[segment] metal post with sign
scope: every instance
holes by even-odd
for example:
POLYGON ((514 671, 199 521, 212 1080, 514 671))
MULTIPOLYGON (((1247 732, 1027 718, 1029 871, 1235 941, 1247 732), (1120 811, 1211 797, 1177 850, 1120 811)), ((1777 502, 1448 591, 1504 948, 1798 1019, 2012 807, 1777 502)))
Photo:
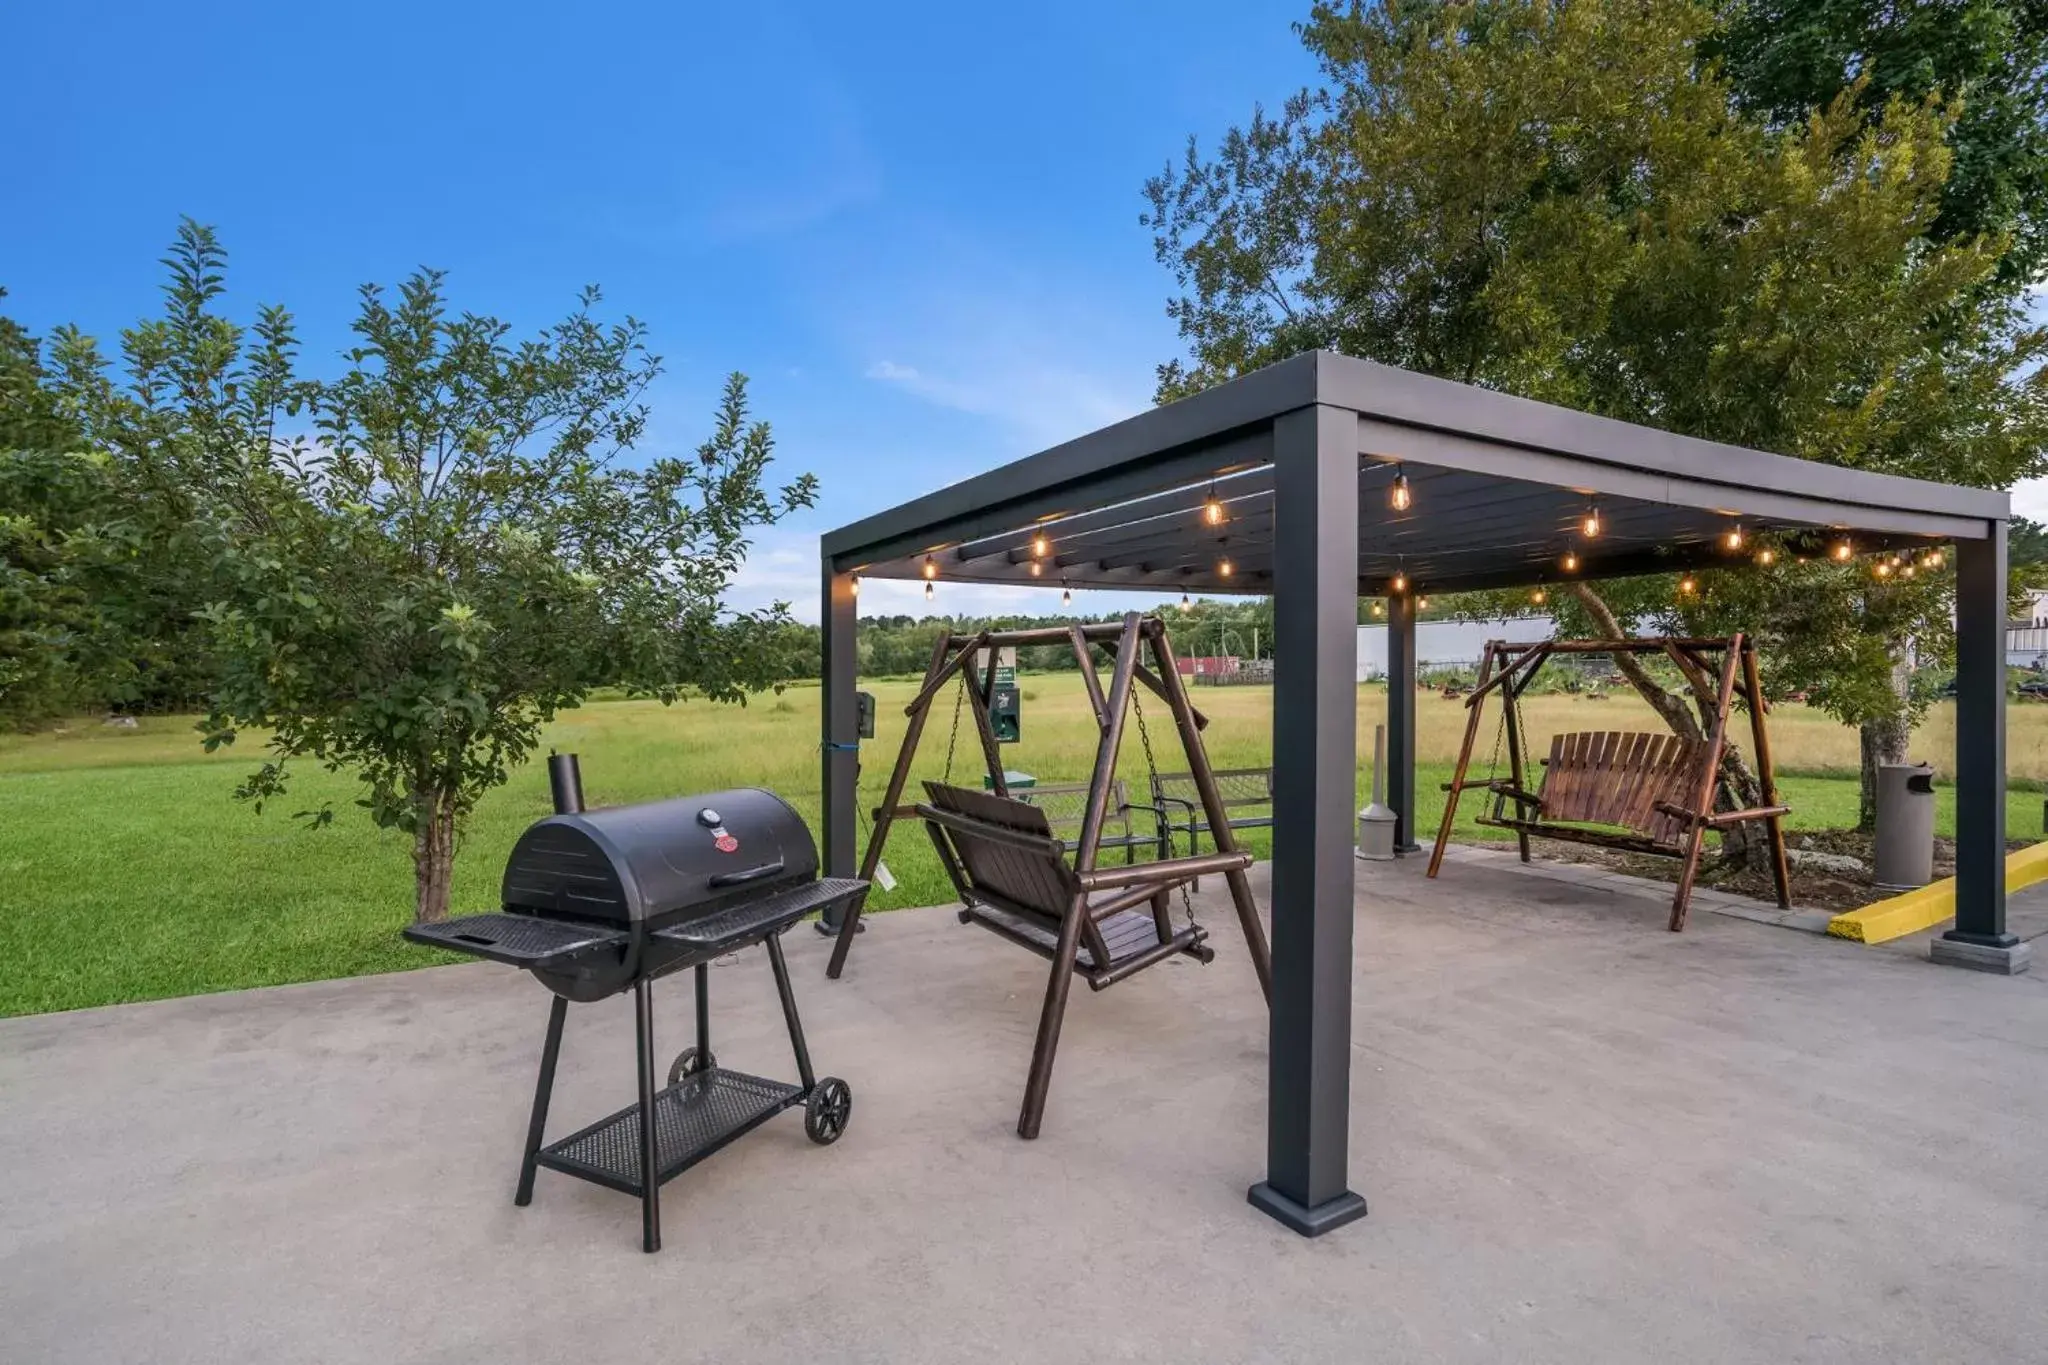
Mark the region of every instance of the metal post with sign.
MULTIPOLYGON (((998 744, 1019 743, 1021 736, 1021 694, 1016 681, 1016 649, 1011 645, 996 650, 993 684, 988 701, 991 725, 998 744)), ((987 676, 988 651, 982 650, 976 660, 977 673, 983 677, 987 676)))

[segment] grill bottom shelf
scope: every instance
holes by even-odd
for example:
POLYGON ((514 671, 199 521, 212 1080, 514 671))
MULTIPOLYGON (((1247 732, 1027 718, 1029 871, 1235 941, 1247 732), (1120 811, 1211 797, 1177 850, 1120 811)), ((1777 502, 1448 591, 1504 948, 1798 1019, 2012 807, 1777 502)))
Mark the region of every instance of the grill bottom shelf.
MULTIPOLYGON (((658 1183, 664 1183, 783 1110, 801 1102, 803 1087, 716 1067, 685 1078, 657 1093, 655 1103, 658 1183)), ((566 1138, 540 1149, 536 1164, 636 1196, 641 1195, 640 1108, 636 1103, 566 1138)))

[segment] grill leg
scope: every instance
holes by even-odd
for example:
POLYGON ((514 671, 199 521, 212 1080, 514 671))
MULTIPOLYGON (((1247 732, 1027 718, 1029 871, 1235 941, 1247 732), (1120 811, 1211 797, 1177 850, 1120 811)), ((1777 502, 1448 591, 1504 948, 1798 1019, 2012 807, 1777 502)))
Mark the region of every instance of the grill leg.
POLYGON ((518 1186, 514 1205, 523 1207, 530 1204, 536 1171, 537 1154, 541 1148, 568 1002, 562 996, 555 996, 552 1003, 518 1186))
POLYGON ((651 991, 651 984, 643 978, 635 985, 635 1000, 640 1106, 640 1158, 643 1222, 643 1251, 651 1253, 660 1250, 658 1143, 657 1139, 655 1067, 651 991))
POLYGON ((708 963, 699 963, 694 970, 696 1041, 698 1056, 698 1066, 707 1071, 716 1064, 709 1042, 708 963))
POLYGON ((815 1087, 815 1077, 803 1032, 779 935, 770 935, 764 942, 767 950, 790 1035, 802 1086, 807 1093, 815 1087))

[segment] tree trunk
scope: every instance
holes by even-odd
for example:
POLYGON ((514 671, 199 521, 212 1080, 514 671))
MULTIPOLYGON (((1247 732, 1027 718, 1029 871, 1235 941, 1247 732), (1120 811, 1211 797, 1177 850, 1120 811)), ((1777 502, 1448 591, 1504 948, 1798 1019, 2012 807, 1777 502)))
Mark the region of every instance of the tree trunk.
POLYGON ((456 825, 453 793, 429 788, 416 794, 416 808, 419 812, 419 824, 415 832, 416 918, 421 923, 441 922, 448 916, 456 838, 456 825))
POLYGON ((1907 700, 1910 683, 1910 671, 1902 642, 1893 641, 1890 652, 1893 659, 1890 681, 1895 703, 1889 715, 1864 722, 1859 728, 1860 780, 1858 831, 1874 832, 1876 813, 1877 770, 1880 765, 1906 762, 1910 735, 1907 700))

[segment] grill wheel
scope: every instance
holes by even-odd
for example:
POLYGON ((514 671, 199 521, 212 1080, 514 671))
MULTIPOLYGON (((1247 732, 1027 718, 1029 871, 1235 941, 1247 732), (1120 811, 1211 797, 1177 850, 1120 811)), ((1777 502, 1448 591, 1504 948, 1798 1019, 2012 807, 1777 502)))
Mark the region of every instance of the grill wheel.
POLYGON ((836 1077, 825 1077, 819 1081, 806 1103, 805 1128, 807 1136, 817 1145, 830 1145, 842 1135, 849 1121, 852 1101, 850 1088, 846 1082, 836 1077))
POLYGON ((679 1053, 672 1063, 668 1077, 669 1086, 673 1086, 686 1077, 716 1066, 715 1054, 700 1058, 698 1048, 691 1046, 679 1053))

